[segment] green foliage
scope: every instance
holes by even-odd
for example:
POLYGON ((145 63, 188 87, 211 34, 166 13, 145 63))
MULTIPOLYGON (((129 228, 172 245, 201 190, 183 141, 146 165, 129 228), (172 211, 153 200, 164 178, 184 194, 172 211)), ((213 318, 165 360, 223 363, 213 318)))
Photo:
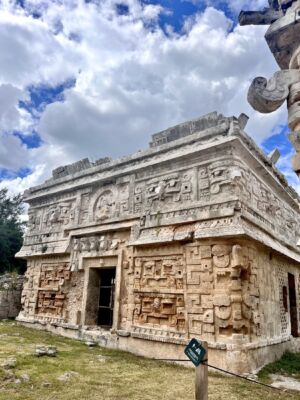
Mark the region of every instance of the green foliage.
POLYGON ((24 260, 17 259, 14 257, 21 247, 23 240, 23 231, 24 225, 19 218, 23 211, 23 207, 21 195, 18 195, 10 197, 8 195, 8 190, 4 188, 0 190, 0 274, 13 271, 14 270, 19 273, 25 272, 26 264, 24 260))
POLYGON ((280 359, 264 367, 259 373, 259 377, 267 382, 269 379, 269 375, 272 374, 289 375, 293 375, 295 378, 300 379, 300 353, 294 353, 286 352, 280 359))

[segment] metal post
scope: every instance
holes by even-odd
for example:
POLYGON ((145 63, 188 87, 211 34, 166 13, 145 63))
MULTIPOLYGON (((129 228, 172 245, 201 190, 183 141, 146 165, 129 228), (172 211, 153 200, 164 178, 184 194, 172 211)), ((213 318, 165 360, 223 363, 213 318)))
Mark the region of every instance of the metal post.
MULTIPOLYGON (((195 370, 195 400, 208 400, 208 368, 207 364, 203 364, 201 363, 195 370)), ((207 342, 202 342, 202 346, 206 351, 205 358, 204 356, 203 362, 207 362, 208 358, 208 347, 207 342)))

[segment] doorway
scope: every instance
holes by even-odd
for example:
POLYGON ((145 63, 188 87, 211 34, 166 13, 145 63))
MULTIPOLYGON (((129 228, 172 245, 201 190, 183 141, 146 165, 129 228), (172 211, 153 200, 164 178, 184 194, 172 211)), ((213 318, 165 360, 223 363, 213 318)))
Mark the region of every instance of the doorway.
POLYGON ((288 273, 288 277, 289 295, 290 312, 291 330, 291 335, 294 337, 298 337, 298 324, 297 307, 296 292, 295 277, 292 273, 288 273))
POLYGON ((115 288, 115 280, 116 268, 101 268, 99 271, 99 300, 98 304, 97 325, 107 329, 111 328, 113 324, 113 312, 114 308, 115 288))

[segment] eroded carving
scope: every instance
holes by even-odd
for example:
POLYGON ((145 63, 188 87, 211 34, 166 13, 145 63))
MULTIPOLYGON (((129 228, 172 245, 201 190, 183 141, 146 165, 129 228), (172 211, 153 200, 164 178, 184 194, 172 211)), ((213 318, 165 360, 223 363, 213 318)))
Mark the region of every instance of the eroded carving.
MULTIPOLYGON (((145 350, 152 347, 145 339, 184 345, 192 335, 207 341, 214 347, 247 349, 251 346, 265 345, 270 340, 286 339, 290 333, 287 313, 269 313, 281 300, 278 290, 277 268, 267 250, 274 247, 274 260, 281 252, 283 277, 289 265, 283 255, 296 260, 299 256, 295 241, 298 231, 300 238, 298 199, 272 164, 274 160, 264 157, 242 130, 246 117, 225 119, 218 131, 196 132, 190 143, 181 142, 157 152, 153 150, 100 167, 94 164, 89 171, 84 171, 75 183, 69 178, 30 191, 31 216, 22 254, 32 262, 28 270, 23 297, 23 316, 32 320, 52 322, 63 332, 67 323, 82 328, 83 333, 89 325, 97 324, 99 281, 108 270, 115 273, 115 297, 111 331, 103 332, 103 327, 92 328, 102 339, 115 341, 117 335, 130 336, 129 345, 136 338, 144 339, 145 350), (92 307, 96 314, 90 318, 92 307), (70 264, 69 269, 60 266, 70 264), (53 266, 53 271, 44 269, 53 266)), ((297 272, 296 263, 291 262, 291 268, 297 272)), ((296 100, 296 89, 290 100, 296 100)))
POLYGON ((66 307, 65 301, 67 296, 64 290, 65 283, 71 279, 70 265, 67 263, 63 263, 58 265, 49 264, 45 264, 41 266, 41 271, 40 276, 38 298, 37 302, 36 309, 37 314, 41 314, 47 316, 60 318, 65 316, 63 311, 66 311, 65 305, 66 307))
POLYGON ((184 299, 183 295, 149 294, 140 293, 135 296, 135 306, 133 316, 133 323, 136 325, 150 325, 154 327, 163 327, 167 328, 169 327, 181 331, 185 329, 184 303, 184 299))
POLYGON ((241 12, 240 17, 240 22, 242 25, 255 24, 259 25, 264 24, 271 24, 265 35, 266 40, 277 62, 282 70, 276 73, 269 82, 260 77, 255 79, 251 85, 248 94, 248 100, 254 109, 263 113, 271 112, 280 107, 290 94, 288 103, 289 119, 289 126, 293 131, 290 137, 291 143, 294 145, 296 152, 292 159, 292 165, 295 172, 299 175, 300 171, 299 137, 298 133, 300 125, 299 86, 300 81, 299 62, 299 24, 297 23, 299 19, 299 1, 293 0, 279 0, 277 1, 269 1, 270 7, 262 11, 249 11, 241 12))
POLYGON ((135 258, 134 264, 135 262, 134 275, 135 279, 134 284, 134 289, 139 290, 161 288, 177 289, 181 290, 183 289, 184 269, 183 262, 181 257, 171 257, 169 258, 135 258))
POLYGON ((255 255, 252 248, 242 246, 238 244, 229 245, 225 244, 216 244, 209 246, 188 246, 186 255, 187 265, 187 302, 190 333, 196 334, 196 329, 204 335, 206 334, 211 339, 216 337, 213 335, 230 336, 232 332, 250 334, 251 329, 256 335, 260 335, 260 323, 258 307, 259 292, 257 278, 257 271, 254 265, 255 255), (204 262, 207 268, 202 268, 204 262), (203 260, 202 256, 209 257, 203 260), (210 329, 210 324, 214 325, 210 329))
POLYGON ((94 208, 94 212, 95 220, 98 221, 103 221, 107 219, 112 217, 115 209, 115 199, 112 191, 110 190, 106 190, 100 195, 95 204, 94 208))
POLYGON ((248 94, 248 100, 252 107, 257 111, 264 113, 269 113, 274 111, 278 109, 284 102, 288 98, 290 85, 299 81, 300 79, 300 71, 296 70, 283 70, 275 73, 272 78, 268 81, 262 77, 258 77, 254 79, 249 89, 248 94))
POLYGON ((56 228, 66 226, 73 223, 75 218, 75 207, 74 202, 62 202, 43 210, 43 220, 42 227, 43 229, 56 228))

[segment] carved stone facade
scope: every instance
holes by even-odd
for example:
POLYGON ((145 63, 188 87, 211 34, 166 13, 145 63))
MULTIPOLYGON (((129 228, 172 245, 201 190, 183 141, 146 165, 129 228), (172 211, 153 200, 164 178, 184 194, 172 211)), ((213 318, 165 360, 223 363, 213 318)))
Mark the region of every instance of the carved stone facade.
POLYGON ((269 7, 259 11, 242 11, 239 18, 241 25, 270 25, 265 35, 265 38, 270 49, 281 70, 276 72, 271 79, 268 80, 263 77, 258 77, 254 79, 249 89, 248 96, 248 100, 254 109, 262 113, 269 113, 275 111, 286 101, 288 110, 288 124, 292 132, 289 134, 289 138, 296 151, 292 159, 292 167, 300 178, 300 105, 299 101, 300 95, 300 45, 299 41, 300 25, 300 0, 268 0, 269 7))
POLYGON ((257 369, 287 349, 296 349, 300 344, 296 337, 300 331, 300 267, 300 250, 297 245, 300 238, 299 197, 272 163, 243 131, 245 117, 229 118, 214 113, 154 135, 150 149, 118 160, 92 163, 86 160, 54 171, 53 178, 27 192, 24 199, 29 203, 29 225, 23 247, 18 255, 27 259, 28 265, 22 298, 23 308, 17 319, 24 323, 44 326, 54 332, 74 337, 92 339, 101 344, 159 358, 170 356, 183 359, 183 347, 191 337, 197 337, 209 341, 211 363, 238 372, 247 372, 257 369))

